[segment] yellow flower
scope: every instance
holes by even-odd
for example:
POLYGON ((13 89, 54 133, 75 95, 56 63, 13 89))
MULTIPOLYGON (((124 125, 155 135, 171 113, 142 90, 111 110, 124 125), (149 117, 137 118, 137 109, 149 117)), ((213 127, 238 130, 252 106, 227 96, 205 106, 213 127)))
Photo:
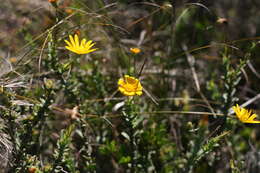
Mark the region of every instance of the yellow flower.
POLYGON ((135 54, 139 54, 141 51, 141 49, 137 48, 130 48, 130 51, 135 54))
POLYGON ((90 49, 96 44, 91 42, 93 41, 91 40, 90 39, 87 43, 86 40, 87 39, 84 39, 80 42, 77 34, 76 33, 73 39, 73 36, 69 35, 70 41, 70 42, 66 40, 64 40, 68 46, 65 46, 65 48, 75 53, 80 54, 87 54, 91 52, 98 50, 96 49, 90 49))
POLYGON ((127 96, 142 95, 142 90, 143 88, 139 80, 135 78, 128 75, 124 75, 124 77, 119 79, 118 82, 118 89, 123 95, 127 96))
POLYGON ((71 9, 65 9, 65 12, 68 14, 72 14, 73 12, 73 10, 71 9))
POLYGON ((248 110, 244 108, 240 108, 238 104, 237 105, 232 107, 232 108, 236 114, 236 115, 241 122, 246 123, 260 123, 260 121, 253 120, 258 116, 256 114, 252 114, 252 111, 250 110, 248 110))
POLYGON ((55 3, 59 0, 47 0, 51 3, 55 3))

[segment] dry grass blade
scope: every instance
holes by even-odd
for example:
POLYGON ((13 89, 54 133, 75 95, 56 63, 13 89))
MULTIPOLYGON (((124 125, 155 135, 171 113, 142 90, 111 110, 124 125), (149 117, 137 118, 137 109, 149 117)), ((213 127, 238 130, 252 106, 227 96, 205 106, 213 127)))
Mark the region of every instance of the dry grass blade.
POLYGON ((196 87, 197 92, 198 92, 203 100, 204 100, 208 107, 214 115, 215 113, 215 112, 211 105, 205 96, 201 91, 199 82, 197 74, 195 70, 195 59, 192 55, 187 52, 187 46, 183 44, 182 47, 185 52, 187 59, 188 62, 190 66, 193 77, 196 87))
POLYGON ((187 5, 193 5, 201 7, 205 9, 210 13, 211 13, 210 9, 206 7, 206 6, 201 3, 187 3, 187 5))

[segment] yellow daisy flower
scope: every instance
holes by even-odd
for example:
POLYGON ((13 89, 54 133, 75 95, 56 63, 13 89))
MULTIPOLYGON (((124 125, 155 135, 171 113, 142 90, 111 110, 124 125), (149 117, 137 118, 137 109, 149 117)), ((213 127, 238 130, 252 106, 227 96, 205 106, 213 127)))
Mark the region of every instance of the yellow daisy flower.
POLYGON ((118 89, 123 95, 127 96, 142 95, 142 90, 143 88, 139 80, 134 77, 132 77, 128 75, 124 75, 124 77, 119 79, 118 82, 118 89))
POLYGON ((139 48, 130 48, 130 51, 135 54, 139 54, 141 51, 141 49, 139 48))
POLYGON ((96 44, 91 42, 93 41, 91 40, 90 39, 87 43, 86 40, 87 39, 84 39, 80 42, 77 34, 75 34, 73 39, 73 36, 69 35, 70 41, 70 42, 66 40, 63 40, 66 42, 67 46, 65 46, 65 48, 75 53, 80 54, 87 54, 91 52, 98 50, 96 49, 90 49, 96 44))
POLYGON ((252 114, 252 111, 250 110, 248 110, 244 108, 240 108, 238 104, 237 105, 232 107, 232 108, 236 114, 236 115, 241 122, 246 123, 260 123, 260 121, 254 120, 257 116, 256 114, 252 114))

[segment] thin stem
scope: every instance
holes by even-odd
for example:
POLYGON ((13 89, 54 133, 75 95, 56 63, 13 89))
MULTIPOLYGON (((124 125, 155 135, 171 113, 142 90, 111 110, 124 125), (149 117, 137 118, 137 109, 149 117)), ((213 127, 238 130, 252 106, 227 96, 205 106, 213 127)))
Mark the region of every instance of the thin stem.
POLYGON ((134 130, 132 126, 132 119, 130 123, 131 124, 130 129, 130 139, 131 155, 131 173, 134 173, 135 171, 135 166, 136 168, 135 164, 136 166, 135 159, 135 150, 136 152, 135 143, 134 130))

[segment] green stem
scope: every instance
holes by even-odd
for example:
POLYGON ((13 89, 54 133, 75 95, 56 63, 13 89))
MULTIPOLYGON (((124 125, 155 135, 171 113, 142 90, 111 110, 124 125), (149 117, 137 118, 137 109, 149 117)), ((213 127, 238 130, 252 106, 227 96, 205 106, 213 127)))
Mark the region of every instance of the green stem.
POLYGON ((132 122, 131 124, 130 131, 130 140, 131 154, 131 173, 134 173, 135 171, 136 164, 135 159, 135 150, 136 152, 135 143, 134 130, 132 126, 132 122))
POLYGON ((135 158, 136 148, 135 143, 136 145, 136 140, 134 135, 135 131, 134 127, 133 126, 133 122, 135 118, 134 110, 133 105, 133 99, 131 98, 127 100, 126 105, 126 111, 125 109, 126 115, 127 117, 125 118, 126 124, 129 130, 130 146, 130 151, 131 163, 131 167, 130 171, 131 173, 135 173, 136 162, 135 158))

